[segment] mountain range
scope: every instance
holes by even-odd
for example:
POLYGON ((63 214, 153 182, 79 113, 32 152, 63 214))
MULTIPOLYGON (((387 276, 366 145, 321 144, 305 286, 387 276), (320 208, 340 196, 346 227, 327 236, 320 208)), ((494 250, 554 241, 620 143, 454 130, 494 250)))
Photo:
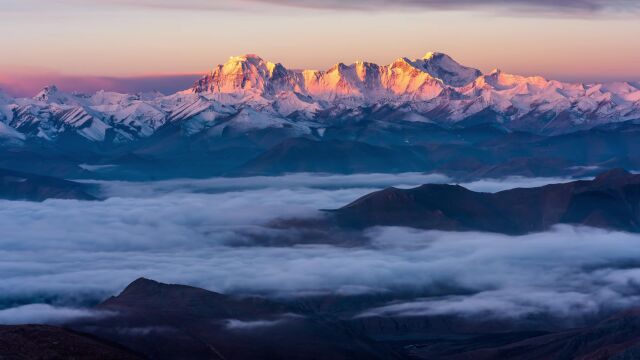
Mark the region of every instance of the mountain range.
POLYGON ((3 122, 1 136, 18 141, 30 136, 52 141, 67 133, 73 133, 90 141, 122 143, 148 137, 169 122, 182 122, 186 132, 192 134, 213 128, 219 133, 272 127, 289 128, 292 133, 322 135, 330 118, 358 117, 366 107, 379 108, 387 105, 395 111, 397 120, 451 124, 460 123, 484 111, 489 111, 495 116, 492 120, 509 128, 544 133, 572 132, 602 124, 640 118, 640 84, 631 82, 596 84, 565 83, 542 78, 506 74, 497 69, 485 75, 478 70, 461 65, 446 54, 429 52, 421 59, 398 58, 389 66, 360 61, 350 65, 339 63, 324 71, 287 69, 282 64, 269 62, 256 55, 233 56, 226 64, 217 66, 190 89, 167 96, 158 93, 122 94, 101 91, 92 95, 63 92, 53 85, 47 87, 30 99, 13 99, 5 94, 0 96, 0 118, 3 122))
MULTIPOLYGON (((434 165, 423 155, 430 150, 418 147, 436 144, 480 146, 478 136, 487 141, 487 130, 495 137, 511 134, 527 134, 526 142, 587 132, 636 125, 640 120, 640 82, 624 82, 588 84, 572 83, 509 74, 496 70, 485 75, 479 70, 459 64, 446 54, 430 52, 420 59, 399 58, 387 66, 360 61, 350 65, 339 63, 325 71, 288 69, 283 65, 267 61, 256 55, 237 56, 218 66, 188 89, 168 96, 157 92, 128 94, 100 91, 94 94, 66 93, 52 84, 31 98, 14 98, 0 92, 0 153, 9 155, 0 160, 1 167, 47 174, 54 162, 56 175, 82 177, 86 169, 79 165, 121 165, 119 176, 167 177, 176 176, 208 176, 229 173, 274 173, 278 167, 283 171, 335 171, 329 167, 261 163, 263 158, 274 160, 287 142, 299 146, 299 139, 316 142, 329 152, 345 153, 343 149, 366 145, 384 147, 376 152, 394 153, 391 157, 409 158, 398 163, 397 170, 429 170, 434 165), (30 167, 10 159, 17 157, 29 159, 30 167)), ((343 171, 380 171, 378 166, 368 167, 365 160, 358 170, 345 163, 343 171)), ((597 164, 612 160, 608 153, 593 159, 597 164)), ((569 166, 594 166, 570 159, 569 166)), ((618 159, 617 166, 628 166, 627 159, 618 159)))

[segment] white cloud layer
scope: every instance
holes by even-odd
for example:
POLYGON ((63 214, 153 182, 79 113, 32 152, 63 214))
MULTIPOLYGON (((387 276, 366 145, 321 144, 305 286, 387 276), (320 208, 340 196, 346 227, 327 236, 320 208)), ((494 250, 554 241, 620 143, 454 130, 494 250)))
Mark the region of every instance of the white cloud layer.
POLYGON ((241 331, 251 331, 251 330, 268 328, 280 325, 294 319, 299 319, 300 316, 293 314, 284 314, 279 317, 274 319, 270 319, 252 320, 251 321, 235 319, 227 319, 225 322, 225 327, 230 330, 241 331))
POLYGON ((66 307, 56 307, 46 304, 31 304, 0 310, 0 324, 5 325, 28 324, 59 324, 73 320, 110 316, 111 313, 103 311, 97 311, 66 307))
POLYGON ((558 14, 589 13, 596 13, 606 11, 620 12, 638 10, 640 7, 635 0, 565 0, 561 1, 547 0, 408 0, 266 0, 239 0, 230 2, 218 0, 118 0, 55 0, 59 3, 75 5, 86 5, 87 3, 104 6, 134 6, 163 9, 204 10, 248 10, 260 5, 265 7, 274 6, 312 9, 345 10, 415 9, 436 10, 476 10, 481 9, 508 11, 524 11, 539 10, 552 11, 558 14))
MULTIPOLYGON (((329 244, 282 246, 266 246, 250 234, 266 234, 277 237, 296 237, 290 230, 268 229, 261 225, 279 217, 314 216, 319 208, 336 208, 380 187, 395 184, 412 186, 427 180, 423 175, 409 174, 387 178, 383 175, 365 177, 284 177, 265 179, 233 179, 152 183, 110 183, 107 192, 118 196, 103 202, 87 202, 54 200, 41 203, 0 201, 0 308, 13 304, 54 299, 59 305, 72 306, 88 299, 97 301, 120 291, 131 281, 142 276, 165 282, 189 284, 225 293, 259 293, 276 296, 298 296, 325 292, 347 294, 411 291, 431 295, 370 310, 369 314, 396 314, 407 315, 438 314, 487 315, 519 317, 529 314, 551 313, 557 315, 596 313, 603 308, 621 308, 637 304, 640 287, 640 235, 561 225, 548 232, 515 237, 488 233, 426 231, 403 228, 377 228, 366 231, 367 243, 348 247, 329 244), (256 184, 265 183, 270 187, 258 188, 256 184), (445 289, 465 290, 453 293, 445 289)), ((488 192, 515 185, 527 185, 523 178, 472 185, 488 192)), ((43 319, 49 316, 42 308, 30 308, 43 319)))

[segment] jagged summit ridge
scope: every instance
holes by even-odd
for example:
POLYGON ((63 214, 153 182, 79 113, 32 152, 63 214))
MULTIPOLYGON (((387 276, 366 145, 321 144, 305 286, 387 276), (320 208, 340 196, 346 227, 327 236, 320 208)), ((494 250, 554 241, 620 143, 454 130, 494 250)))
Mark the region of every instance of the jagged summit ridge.
POLYGON ((39 93, 34 96, 34 100, 41 101, 47 101, 51 95, 58 93, 58 89, 56 85, 50 85, 45 87, 39 92, 39 93))
POLYGON ((482 75, 482 72, 477 69, 464 66, 461 65, 448 55, 443 53, 433 52, 428 52, 421 60, 421 66, 426 72, 437 78, 441 79, 448 85, 459 87, 466 85, 472 82, 477 78, 482 75))
POLYGON ((385 126, 406 126, 411 122, 426 122, 449 126, 463 126, 481 123, 493 123, 507 129, 543 134, 559 134, 588 129, 605 124, 628 121, 640 121, 640 85, 636 82, 622 82, 589 84, 561 82, 537 76, 520 76, 497 70, 484 74, 474 68, 462 65, 444 53, 430 52, 417 59, 400 57, 386 66, 360 60, 350 64, 339 63, 325 70, 292 70, 279 63, 268 61, 254 54, 231 57, 226 63, 216 66, 191 88, 171 95, 153 94, 121 94, 102 90, 92 95, 65 92, 52 85, 45 88, 33 98, 15 99, 0 93, 0 118, 4 134, 11 134, 12 144, 24 138, 50 141, 79 136, 85 141, 125 143, 152 136, 165 125, 178 126, 187 137, 206 131, 208 137, 270 129, 280 129, 287 137, 315 134, 322 137, 324 130, 333 126, 343 127, 351 123, 372 121, 371 112, 381 111, 385 126))
POLYGON ((241 91, 253 91, 265 94, 274 92, 285 89, 295 91, 297 80, 292 72, 288 71, 282 65, 263 60, 260 56, 253 54, 248 54, 244 55, 231 57, 225 64, 219 65, 212 70, 210 74, 204 77, 196 83, 193 89, 194 93, 231 93, 241 91))
POLYGON ((269 62, 254 54, 231 57, 227 63, 218 66, 194 85, 193 93, 223 93, 254 92, 264 96, 271 96, 283 91, 291 91, 324 99, 334 99, 344 97, 352 97, 373 100, 391 96, 411 96, 421 99, 430 99, 440 94, 446 86, 460 87, 469 84, 482 74, 479 70, 462 66, 446 54, 430 52, 420 59, 399 58, 389 65, 378 65, 370 62, 358 61, 350 65, 339 63, 324 71, 308 70, 289 70, 281 64, 269 62))

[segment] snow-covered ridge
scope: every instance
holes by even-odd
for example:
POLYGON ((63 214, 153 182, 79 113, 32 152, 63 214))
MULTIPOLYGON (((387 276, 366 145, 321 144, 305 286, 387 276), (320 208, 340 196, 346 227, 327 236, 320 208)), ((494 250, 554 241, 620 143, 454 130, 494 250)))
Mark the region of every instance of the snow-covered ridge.
POLYGON ((369 102, 391 97, 410 97, 414 100, 427 100, 436 97, 448 86, 463 86, 471 82, 482 74, 479 70, 462 66, 445 54, 437 53, 427 53, 422 59, 399 58, 391 64, 382 66, 372 63, 359 61, 349 65, 339 63, 325 71, 305 70, 300 71, 286 69, 283 65, 266 61, 256 55, 232 57, 226 64, 218 66, 194 85, 192 92, 200 94, 232 93, 253 92, 265 97, 274 96, 281 92, 294 92, 324 100, 334 100, 342 98, 358 98, 369 102))
POLYGON ((324 71, 287 69, 284 65, 267 61, 254 54, 232 57, 227 63, 217 66, 188 90, 166 96, 157 92, 141 94, 123 94, 101 91, 91 95, 64 92, 54 86, 48 86, 32 98, 14 99, 0 92, 0 128, 4 139, 9 138, 15 143, 34 138, 49 141, 76 136, 91 142, 130 142, 153 135, 158 129, 166 125, 179 126, 187 136, 206 131, 209 136, 235 134, 268 128, 281 129, 295 136, 310 134, 321 135, 327 127, 347 121, 367 121, 367 114, 385 108, 385 121, 400 124, 409 121, 433 122, 448 125, 453 123, 466 124, 465 120, 497 122, 508 128, 543 133, 560 133, 580 130, 606 123, 640 119, 640 83, 620 82, 601 84, 564 83, 536 76, 530 77, 509 74, 496 70, 484 75, 479 70, 461 65, 446 54, 430 52, 420 59, 399 58, 387 66, 359 61, 349 65, 340 63, 324 71))

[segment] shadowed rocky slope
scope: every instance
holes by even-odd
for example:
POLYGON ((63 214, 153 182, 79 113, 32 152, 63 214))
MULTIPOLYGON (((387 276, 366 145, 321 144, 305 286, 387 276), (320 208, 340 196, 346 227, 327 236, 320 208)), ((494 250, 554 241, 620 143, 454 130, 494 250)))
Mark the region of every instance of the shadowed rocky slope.
POLYGON ((138 279, 131 284, 119 295, 106 300, 98 308, 118 312, 117 316, 75 324, 74 328, 121 344, 154 359, 174 359, 178 358, 199 359, 393 359, 398 357, 384 346, 352 333, 346 325, 330 317, 319 317, 312 313, 300 311, 297 307, 256 297, 238 298, 188 286, 163 284, 147 279, 138 279))
POLYGON ((133 360, 144 358, 118 345, 104 341, 88 335, 52 326, 34 325, 22 325, 20 326, 0 326, 0 360, 47 360, 52 359, 97 360, 133 360))
POLYGON ((557 322, 543 321, 532 327, 521 319, 494 321, 488 319, 450 316, 357 316, 362 310, 391 300, 391 295, 319 296, 295 299, 271 299, 229 296, 189 286, 164 284, 145 279, 137 279, 119 295, 105 301, 97 307, 113 311, 118 315, 102 318, 89 318, 64 325, 75 331, 49 326, 26 325, 0 327, 0 359, 137 359, 141 357, 153 359, 442 359, 446 360, 553 359, 637 359, 640 352, 640 311, 633 309, 599 320, 590 320, 591 325, 567 330, 557 322))
POLYGON ((332 216, 340 225, 348 227, 391 226, 405 226, 428 229, 449 230, 472 230, 514 234, 521 234, 546 230, 554 224, 576 224, 635 232, 640 231, 640 175, 634 175, 623 170, 612 170, 602 174, 591 181, 577 181, 527 189, 519 188, 495 193, 481 193, 472 191, 458 185, 440 185, 430 184, 407 190, 390 188, 367 195, 344 207, 333 212, 332 216))
POLYGON ((52 177, 29 174, 15 171, 0 169, 0 199, 17 200, 42 201, 52 198, 61 199, 96 200, 94 196, 88 193, 88 186, 80 183, 65 180, 52 177))
MULTIPOLYGON (((387 316, 357 317, 361 310, 391 299, 374 295, 344 296, 324 296, 295 299, 266 300, 261 298, 238 298, 188 286, 164 284, 139 278, 118 295, 104 302, 99 308, 118 312, 117 316, 89 319, 67 325, 73 328, 119 344, 152 359, 444 359, 452 360, 469 359, 489 360, 508 359, 637 359, 640 347, 640 311, 631 310, 600 320, 594 320, 592 325, 569 330, 547 321, 530 328, 517 319, 494 321, 488 319, 445 316, 387 316)), ((13 337, 0 331, 0 347, 13 337)), ((69 335, 67 331, 45 326, 46 331, 69 335)), ((94 344, 99 351, 109 360, 110 352, 94 344)), ((49 337, 37 335, 46 345, 49 337)))

